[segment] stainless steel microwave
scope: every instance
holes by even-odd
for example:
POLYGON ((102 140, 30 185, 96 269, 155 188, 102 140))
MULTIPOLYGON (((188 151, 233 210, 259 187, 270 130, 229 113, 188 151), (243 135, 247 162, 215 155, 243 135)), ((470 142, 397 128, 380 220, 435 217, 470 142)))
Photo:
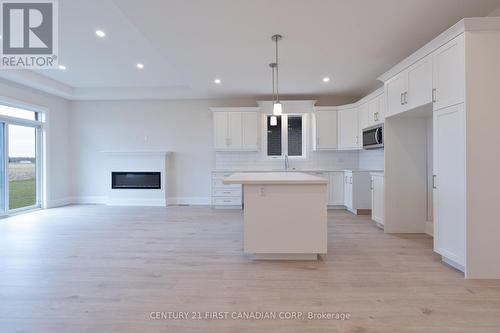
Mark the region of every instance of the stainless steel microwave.
POLYGON ((377 125, 373 126, 363 129, 363 149, 379 149, 384 147, 384 135, 383 131, 384 127, 382 123, 377 125))

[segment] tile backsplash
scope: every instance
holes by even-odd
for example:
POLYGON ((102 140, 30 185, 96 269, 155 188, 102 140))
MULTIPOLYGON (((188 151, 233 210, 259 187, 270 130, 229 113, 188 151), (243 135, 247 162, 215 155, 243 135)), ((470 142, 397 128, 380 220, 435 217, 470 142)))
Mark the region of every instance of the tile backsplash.
MULTIPOLYGON (((331 151, 317 152, 313 151, 309 152, 307 158, 298 159, 290 158, 290 167, 300 169, 311 169, 332 170, 355 169, 384 170, 384 155, 383 150, 375 150, 373 151, 331 151)), ((284 163, 283 159, 274 159, 264 156, 258 152, 216 152, 215 157, 215 169, 226 170, 246 170, 279 169, 284 168, 284 163)))

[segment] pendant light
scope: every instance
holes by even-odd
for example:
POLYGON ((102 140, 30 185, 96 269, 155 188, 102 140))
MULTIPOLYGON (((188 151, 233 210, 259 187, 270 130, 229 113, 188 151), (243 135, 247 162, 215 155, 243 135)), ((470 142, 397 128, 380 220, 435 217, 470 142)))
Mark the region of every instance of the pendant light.
POLYGON ((282 105, 279 98, 279 77, 278 46, 278 42, 282 39, 282 35, 276 34, 272 36, 272 41, 275 42, 275 61, 274 63, 270 65, 272 67, 273 71, 273 95, 274 93, 274 71, 276 71, 276 96, 273 105, 273 115, 278 116, 282 115, 282 105))
MULTIPOLYGON (((273 90, 272 94, 273 102, 273 107, 276 100, 275 89, 275 73, 276 63, 273 62, 268 65, 271 67, 272 75, 272 90, 273 90)), ((270 118, 270 126, 277 126, 277 116, 274 112, 274 108, 273 110, 273 114, 270 118)))

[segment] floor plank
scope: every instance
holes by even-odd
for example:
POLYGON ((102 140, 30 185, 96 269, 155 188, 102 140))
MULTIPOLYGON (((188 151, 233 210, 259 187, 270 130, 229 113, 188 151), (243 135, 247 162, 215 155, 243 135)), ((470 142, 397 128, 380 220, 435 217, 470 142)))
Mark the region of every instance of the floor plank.
POLYGON ((464 280, 461 273, 441 263, 440 259, 432 250, 432 239, 425 235, 387 235, 373 225, 368 216, 355 216, 343 211, 329 211, 329 253, 317 262, 277 262, 253 261, 242 254, 242 212, 215 210, 205 207, 177 207, 159 208, 88 206, 82 205, 39 211, 0 220, 0 332, 330 332, 500 332, 500 280, 464 280), (154 320, 150 318, 151 312, 181 312, 213 312, 263 312, 285 313, 298 312, 341 312, 350 314, 350 320, 214 320, 154 320))

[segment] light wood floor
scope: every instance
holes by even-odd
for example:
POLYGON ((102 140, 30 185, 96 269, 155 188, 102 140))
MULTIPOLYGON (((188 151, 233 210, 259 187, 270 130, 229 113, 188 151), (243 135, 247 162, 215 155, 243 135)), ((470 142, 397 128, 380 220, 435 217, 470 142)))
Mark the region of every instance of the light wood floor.
POLYGON ((61 208, 36 212, 0 220, 0 332, 314 332, 475 332, 500 332, 500 281, 466 281, 459 272, 442 264, 432 250, 432 239, 425 235, 386 235, 365 216, 357 217, 342 211, 329 211, 329 254, 318 262, 254 262, 242 255, 242 213, 238 211, 223 211, 202 207, 138 208, 94 206, 70 206, 61 208), (151 311, 248 311, 283 311, 343 312, 350 313, 352 319, 346 321, 318 320, 151 320, 151 311))

